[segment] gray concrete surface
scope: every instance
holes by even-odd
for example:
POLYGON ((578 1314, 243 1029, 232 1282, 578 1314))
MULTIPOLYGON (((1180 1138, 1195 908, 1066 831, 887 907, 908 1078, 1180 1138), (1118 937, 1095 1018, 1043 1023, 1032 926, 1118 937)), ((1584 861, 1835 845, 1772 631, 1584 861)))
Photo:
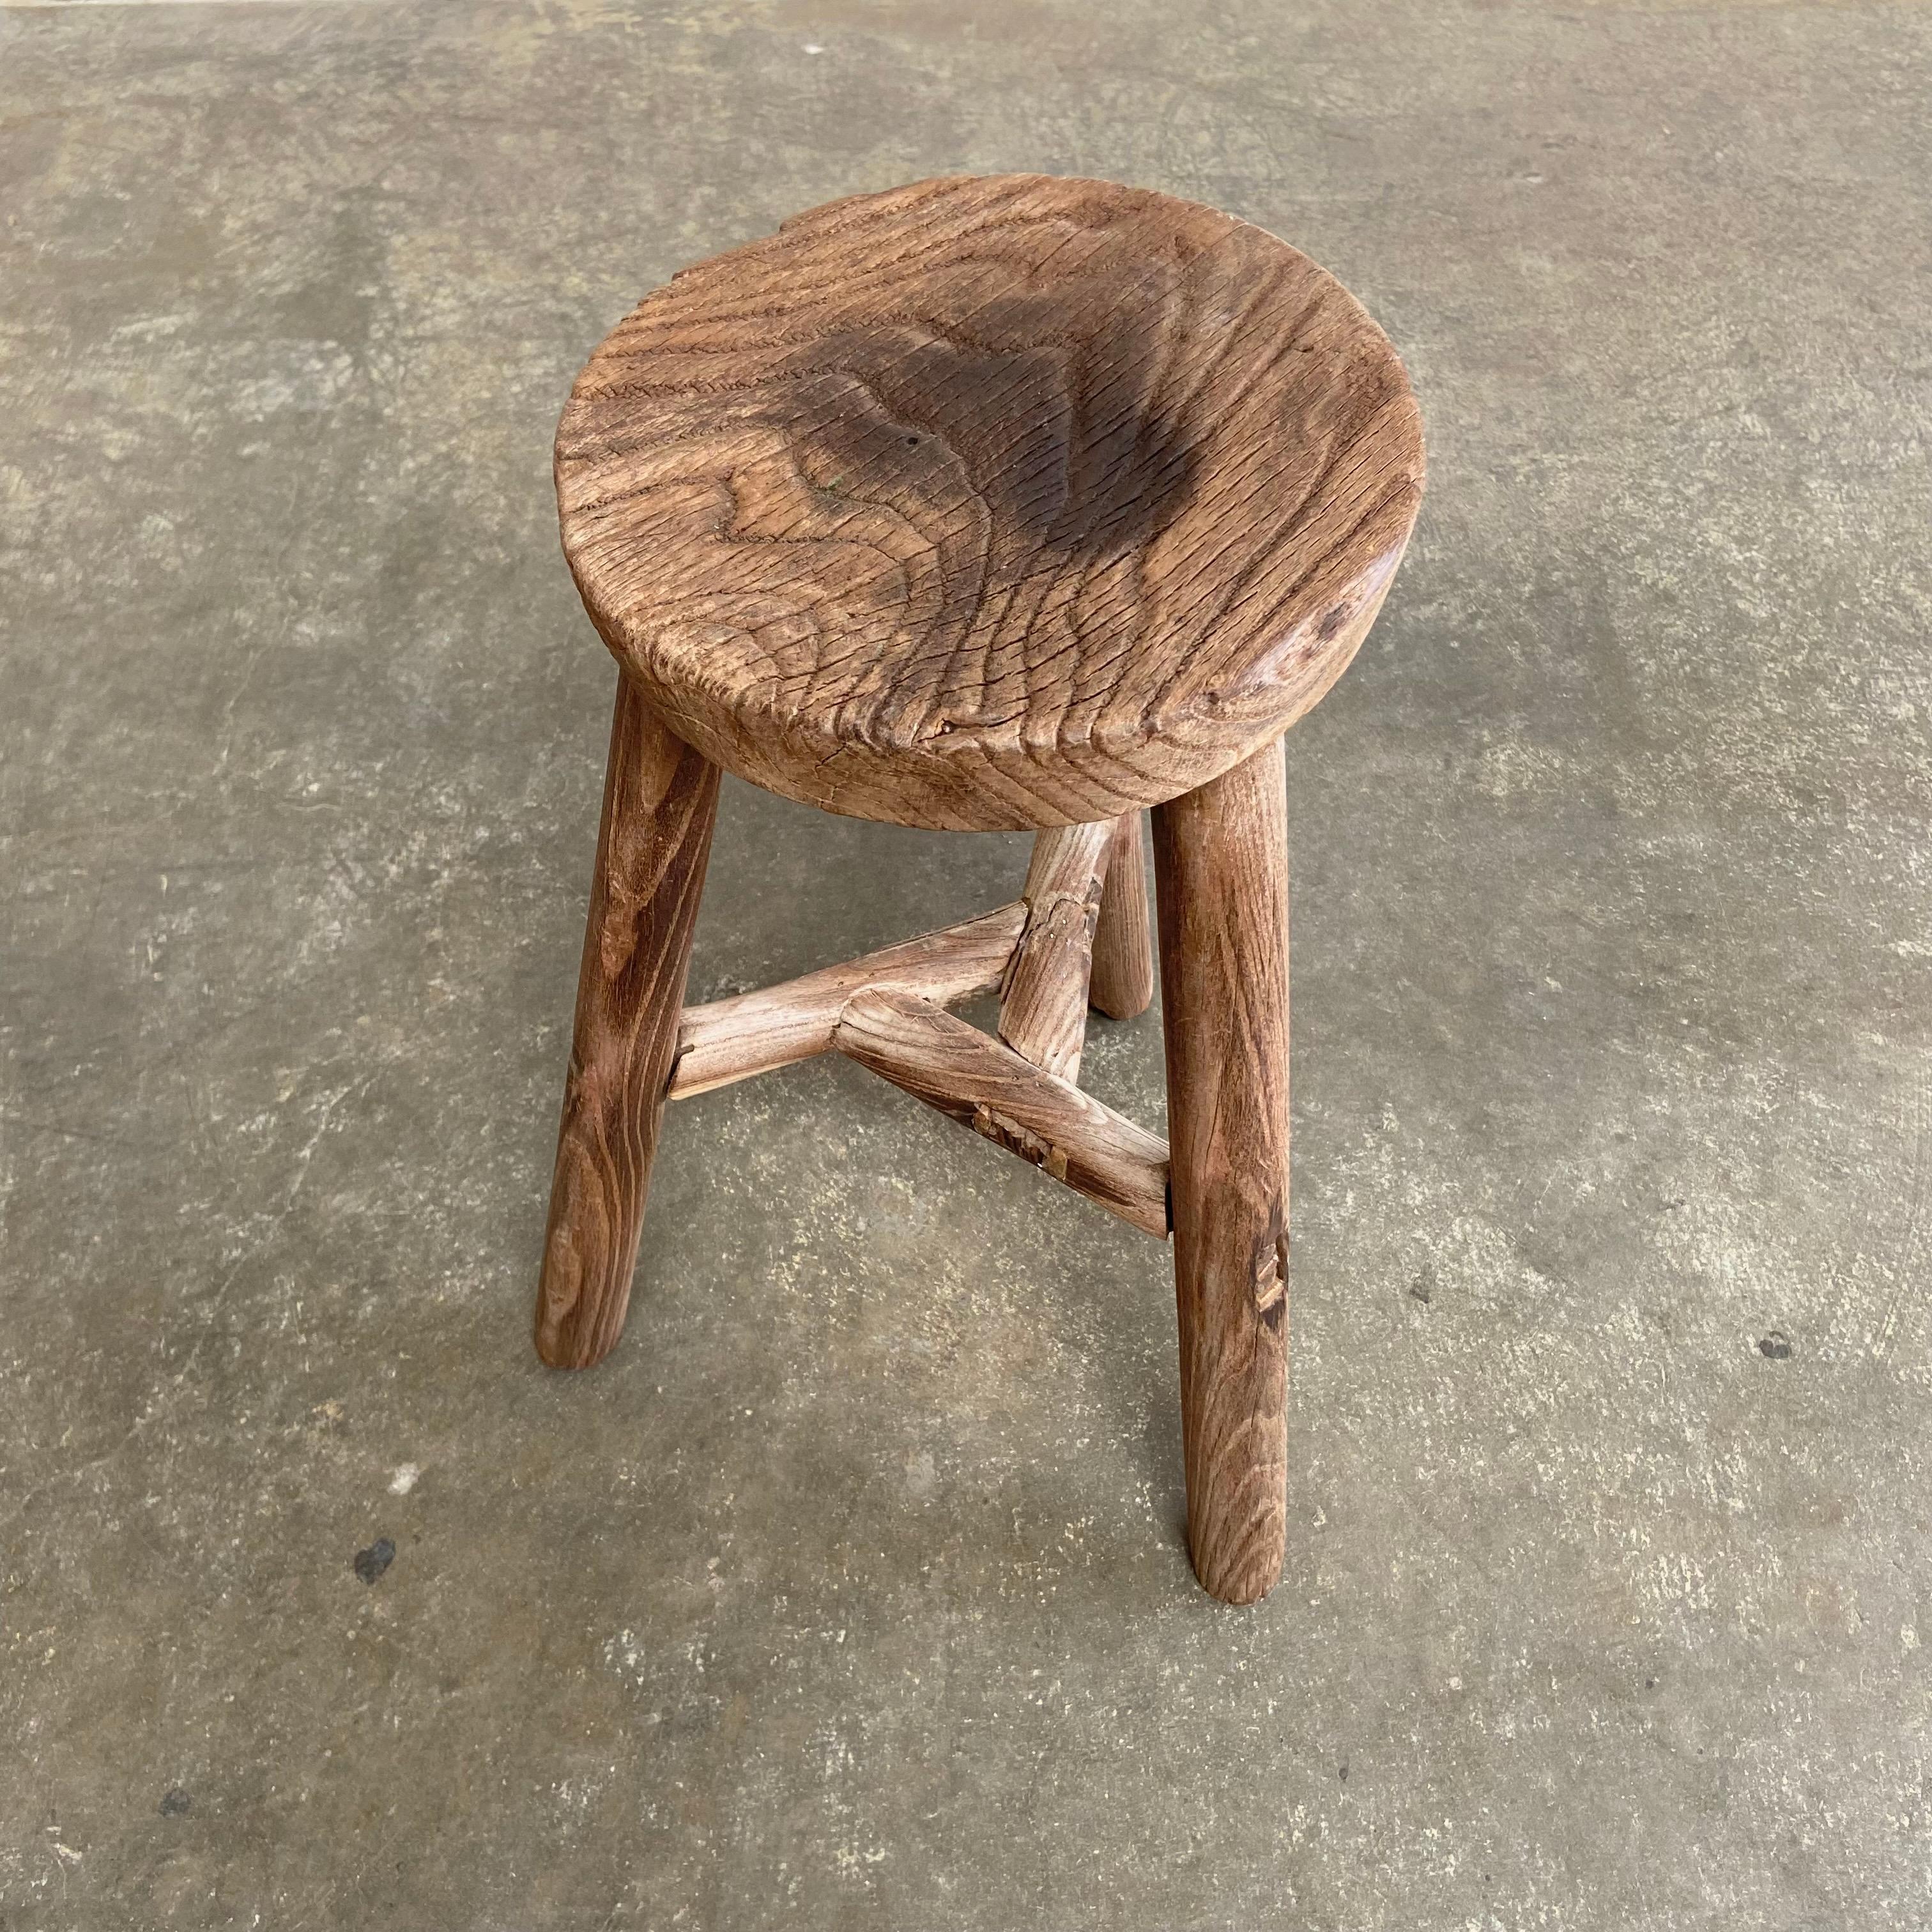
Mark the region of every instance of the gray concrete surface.
MULTIPOLYGON (((0 1927, 20 1928, 1906 1928, 1930 1920, 1932 867, 1928 867, 1932 14, 1922 6, 796 1, 98 8, 0 15, 0 1927), (548 441, 577 363, 642 289, 804 204, 934 172, 1023 166, 1112 176, 1220 202, 1301 243, 1358 289, 1408 356, 1428 415, 1433 494, 1388 613, 1354 670, 1294 736, 1297 1219, 1290 1562, 1265 1606, 1234 1614, 1196 1593, 1181 1550, 1170 1296, 1162 1251, 850 1070, 823 1064, 686 1105, 673 1118, 628 1339, 588 1377, 543 1372, 526 1341, 613 673, 577 609, 554 540, 548 441)), ((1019 847, 826 820, 731 785, 694 975, 704 991, 776 976, 1006 897, 1019 847)), ((1159 1120, 1154 1016, 1096 1035, 1093 1086, 1159 1120)))

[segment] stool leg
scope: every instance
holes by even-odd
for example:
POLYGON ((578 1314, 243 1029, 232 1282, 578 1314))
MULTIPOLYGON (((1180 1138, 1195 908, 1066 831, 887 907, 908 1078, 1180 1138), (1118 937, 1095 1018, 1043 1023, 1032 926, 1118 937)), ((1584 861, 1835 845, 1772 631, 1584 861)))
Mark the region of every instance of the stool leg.
POLYGON ((1280 741, 1216 780, 1155 810, 1154 826, 1168 1105, 1171 1174, 1190 1550, 1198 1579, 1212 1596, 1234 1604, 1258 1601, 1278 1580, 1284 1555, 1288 1164, 1287 896, 1284 766, 1280 741))
POLYGON ((1152 1000, 1154 986, 1152 944, 1142 827, 1144 814, 1138 811, 1124 814, 1114 824, 1112 850, 1093 945, 1090 997, 1093 1006, 1116 1021, 1132 1018, 1144 1012, 1152 1000))
POLYGON ((608 758, 603 808, 535 1323, 536 1348, 553 1367, 588 1367, 608 1353, 622 1332, 676 1038, 694 925, 716 816, 718 770, 664 728, 627 678, 620 678, 608 758))

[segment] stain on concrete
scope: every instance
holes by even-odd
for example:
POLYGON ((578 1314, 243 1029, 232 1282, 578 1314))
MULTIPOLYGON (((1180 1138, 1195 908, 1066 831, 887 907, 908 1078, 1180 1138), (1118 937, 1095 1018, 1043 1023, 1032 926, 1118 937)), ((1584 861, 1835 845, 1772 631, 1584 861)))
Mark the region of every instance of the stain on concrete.
POLYGON ((366 1585, 373 1586, 392 1565, 396 1554, 395 1546, 391 1539, 385 1536, 376 1540, 371 1546, 358 1550, 354 1556, 352 1566, 356 1574, 366 1585))

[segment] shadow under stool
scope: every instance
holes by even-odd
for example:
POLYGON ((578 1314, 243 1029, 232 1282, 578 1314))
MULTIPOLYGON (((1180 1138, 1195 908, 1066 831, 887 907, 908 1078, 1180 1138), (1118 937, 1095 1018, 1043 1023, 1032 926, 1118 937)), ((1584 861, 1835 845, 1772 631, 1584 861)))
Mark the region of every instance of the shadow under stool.
POLYGON ((665 1102, 836 1049, 1174 1248, 1189 1548, 1201 1583, 1226 1602, 1258 1600, 1279 1577, 1284 1552, 1288 1168, 1287 896, 1282 734, 1338 677, 1372 623, 1414 524, 1424 472, 1418 412, 1394 350, 1340 283, 1281 240, 1208 207, 1101 182, 1020 175, 944 178, 831 203, 674 277, 616 326, 578 377, 555 445, 563 544, 585 607, 621 670, 535 1328, 544 1362, 588 1366, 620 1337, 665 1102), (775 988, 692 1008, 682 999, 722 770, 824 810, 910 826, 1037 832, 1022 896, 1012 904, 775 988), (1122 1018, 1150 1004, 1154 968, 1140 821, 1151 807, 1170 1138, 1167 1144, 1082 1091, 1077 1083, 1088 1004, 1122 1018), (947 1010, 996 989, 997 1040, 947 1010))

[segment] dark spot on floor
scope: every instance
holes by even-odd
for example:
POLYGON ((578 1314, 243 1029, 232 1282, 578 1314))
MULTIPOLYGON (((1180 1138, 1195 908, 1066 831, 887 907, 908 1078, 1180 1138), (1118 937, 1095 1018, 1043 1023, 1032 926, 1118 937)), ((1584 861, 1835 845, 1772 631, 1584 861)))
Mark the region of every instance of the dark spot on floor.
POLYGON ((1760 1352, 1766 1359, 1778 1360, 1790 1359, 1792 1352, 1792 1346, 1788 1338, 1781 1331, 1772 1330, 1756 1343, 1760 1352))
POLYGON ((352 1564, 356 1574, 366 1585, 373 1586, 390 1565, 394 1558, 395 1547, 392 1540, 386 1537, 378 1539, 371 1546, 357 1552, 352 1564))
POLYGON ((1426 1306, 1430 1304, 1437 1282, 1437 1276, 1432 1264, 1425 1264, 1409 1284, 1407 1292, 1408 1295, 1426 1306))
POLYGON ((190 1794, 182 1788, 176 1787, 168 1790, 160 1801, 159 1812, 163 1816, 177 1816, 187 1814, 191 1809, 192 1802, 190 1794))

